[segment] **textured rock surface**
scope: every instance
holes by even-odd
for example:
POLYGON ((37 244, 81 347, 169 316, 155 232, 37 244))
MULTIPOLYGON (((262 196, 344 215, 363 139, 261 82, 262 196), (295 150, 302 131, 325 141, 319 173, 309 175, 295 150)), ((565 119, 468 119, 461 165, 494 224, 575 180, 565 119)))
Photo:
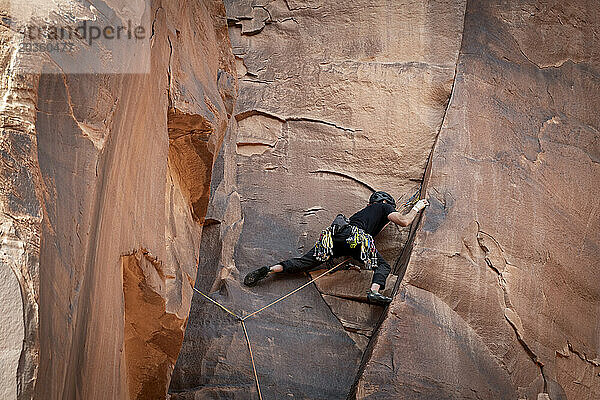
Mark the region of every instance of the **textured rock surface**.
POLYGON ((430 398, 426 393, 449 384, 454 390, 436 398, 501 398, 500 394, 517 393, 518 398, 595 399, 600 395, 599 334, 600 287, 598 283, 600 245, 599 202, 600 173, 599 154, 600 60, 598 56, 598 3, 582 1, 568 2, 509 1, 505 2, 469 1, 454 92, 433 157, 429 193, 432 197, 405 278, 405 296, 395 300, 356 388, 360 398, 379 398, 376 393, 393 392, 402 398, 430 398), (396 353, 403 340, 423 332, 412 311, 406 313, 416 286, 431 293, 421 295, 422 313, 432 309, 443 330, 451 320, 468 327, 465 343, 456 342, 453 352, 438 346, 441 340, 454 339, 452 334, 421 337, 419 357, 411 358, 411 369, 419 373, 408 377, 400 368, 383 369, 379 363, 389 364, 389 351, 396 353), (457 376, 439 374, 439 366, 452 365, 458 354, 469 352, 475 342, 483 342, 489 352, 471 352, 475 363, 497 362, 504 372, 489 377, 484 370, 473 371, 462 366, 457 376))
MULTIPOLYGON (((151 55, 149 74, 65 74, 37 54, 25 59, 16 52, 21 38, 10 29, 10 8, 2 2, 0 36, 0 397, 8 399, 163 399, 169 387, 171 399, 248 399, 258 397, 243 332, 238 321, 191 291, 190 283, 243 316, 306 282, 309 275, 277 276, 252 289, 241 286, 240 278, 254 268, 304 253, 339 211, 349 215, 363 206, 374 187, 406 200, 421 184, 424 168, 431 203, 417 237, 403 286, 388 310, 364 303, 369 272, 339 271, 246 321, 264 397, 268 399, 298 398, 515 399, 600 399, 598 254, 600 240, 599 37, 597 1, 552 1, 416 0, 412 1, 246 0, 167 2, 156 0, 148 11, 151 55), (40 73, 19 74, 22 66, 40 73)), ((394 265, 409 232, 388 226, 377 239, 378 249, 394 265)), ((101 3, 102 10, 122 20, 131 12, 112 0, 101 3)), ((77 18, 100 17, 95 10, 70 1, 77 18)), ((142 58, 130 53, 127 66, 143 71, 142 58)), ((53 3, 52 16, 64 20, 74 17, 53 3)), ((128 49, 100 54, 107 63, 128 49)), ((396 263, 400 277, 406 264, 396 263)), ((391 276, 386 291, 398 280, 391 276)))
MULTIPOLYGON (((367 292, 370 287, 373 275, 373 271, 348 269, 337 271, 319 278, 317 278, 327 270, 310 271, 311 278, 319 279, 315 284, 332 313, 337 317, 345 330, 363 352, 375 329, 378 325, 383 314, 384 308, 379 306, 368 304, 366 296, 367 292)), ((389 274, 385 289, 380 292, 387 296, 391 296, 397 280, 397 275, 389 274)), ((360 268, 357 264, 353 268, 360 268)))
POLYGON ((361 382, 357 391, 357 398, 380 399, 479 399, 483 398, 496 399, 517 399, 515 391, 510 389, 510 382, 508 374, 494 359, 490 351, 469 325, 446 304, 434 294, 407 284, 397 295, 394 300, 394 305, 383 324, 367 368, 361 378, 361 382), (468 378, 468 384, 461 384, 468 378))
MULTIPOLYGON (((0 268, 0 293, 2 293, 3 300, 0 304, 0 357, 2 368, 0 371, 0 380, 3 384, 0 388, 0 396, 5 399, 16 399, 18 381, 17 380, 18 366, 25 333, 23 317, 23 307, 21 296, 19 281, 9 263, 3 259, 0 268)), ((8 244, 4 241, 4 245, 8 244)))
MULTIPOLYGON (((201 242, 207 246, 199 267, 198 286, 238 313, 249 313, 301 285, 308 279, 302 274, 270 280, 251 290, 240 285, 240 278, 252 269, 299 254, 311 247, 323 227, 329 224, 339 211, 349 215, 366 205, 372 188, 386 188, 396 197, 411 195, 418 187, 449 98, 462 31, 465 2, 417 1, 404 4, 384 1, 345 2, 331 1, 304 2, 279 0, 266 2, 226 1, 226 6, 240 89, 234 112, 237 124, 223 152, 223 164, 236 168, 230 184, 216 184, 207 217, 217 223, 205 228, 201 242)), ((364 349, 382 308, 319 293, 313 285, 248 320, 248 327, 264 398, 346 398, 355 378, 364 349)), ((171 383, 172 399, 211 398, 253 398, 257 396, 248 353, 241 328, 234 319, 199 296, 194 299, 184 342, 171 383)), ((380 249, 392 264, 407 233, 390 225, 377 239, 380 249)), ((369 282, 362 281, 357 296, 363 297, 369 282)), ((337 286, 344 286, 343 274, 333 275, 337 286)))
MULTIPOLYGON (((2 309, 8 309, 0 329, 2 340, 2 398, 87 399, 164 398, 181 343, 190 305, 200 243, 200 236, 206 210, 213 162, 220 148, 232 110, 236 91, 234 61, 228 37, 223 4, 218 1, 165 2, 155 1, 147 12, 152 14, 152 26, 148 28, 151 51, 150 74, 63 74, 44 58, 38 60, 41 74, 21 74, 21 54, 17 53, 20 37, 1 25, 2 45, 1 125, 0 253, 3 282, 2 309)), ((110 1, 102 3, 102 11, 124 19, 122 3, 110 1)), ((66 6, 52 8, 49 15, 60 22, 72 17, 66 6)), ((144 61, 133 54, 128 58, 133 66, 144 61)), ((74 17, 90 18, 92 8, 74 17)), ((2 15, 10 17, 10 9, 4 9, 2 15)), ((110 51, 102 55, 110 61, 110 51)))
MULTIPOLYGON (((373 272, 368 270, 350 270, 342 270, 325 276, 315 283, 316 287, 321 293, 342 298, 358 301, 366 302, 366 292, 370 287, 373 275, 373 272), (344 284, 340 285, 341 280, 344 284)), ((381 293, 388 296, 392 294, 392 290, 396 283, 397 275, 391 274, 387 278, 385 289, 382 290, 381 293)), ((316 270, 310 272, 311 277, 316 278, 327 270, 316 270)))
POLYGON ((39 302, 39 259, 42 210, 40 198, 40 172, 36 154, 35 123, 38 78, 34 76, 15 76, 16 48, 19 38, 5 26, 0 26, 0 41, 4 44, 0 51, 1 91, 0 110, 0 153, 1 157, 0 172, 0 266, 4 278, 2 296, 3 323, 0 329, 2 340, 1 388, 4 399, 31 398, 39 364, 39 302))

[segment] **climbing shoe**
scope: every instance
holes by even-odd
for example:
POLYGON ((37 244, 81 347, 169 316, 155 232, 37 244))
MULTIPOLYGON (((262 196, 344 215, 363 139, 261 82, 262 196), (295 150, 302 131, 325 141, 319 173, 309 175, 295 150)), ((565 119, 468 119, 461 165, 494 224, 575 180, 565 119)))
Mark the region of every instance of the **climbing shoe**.
POLYGON ((244 279, 244 284, 247 286, 254 286, 261 280, 268 276, 269 271, 269 267, 261 267, 247 274, 244 279))
POLYGON ((367 293, 367 300, 371 303, 381 305, 388 305, 392 300, 392 298, 390 297, 385 296, 377 292, 370 290, 367 293))

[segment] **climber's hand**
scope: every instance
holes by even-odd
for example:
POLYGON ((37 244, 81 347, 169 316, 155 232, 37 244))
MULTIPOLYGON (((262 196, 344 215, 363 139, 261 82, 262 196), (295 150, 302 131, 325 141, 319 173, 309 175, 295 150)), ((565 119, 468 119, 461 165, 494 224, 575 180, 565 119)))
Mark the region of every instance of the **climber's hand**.
POLYGON ((413 207, 413 209, 418 212, 422 210, 429 205, 429 202, 425 199, 420 199, 413 207))

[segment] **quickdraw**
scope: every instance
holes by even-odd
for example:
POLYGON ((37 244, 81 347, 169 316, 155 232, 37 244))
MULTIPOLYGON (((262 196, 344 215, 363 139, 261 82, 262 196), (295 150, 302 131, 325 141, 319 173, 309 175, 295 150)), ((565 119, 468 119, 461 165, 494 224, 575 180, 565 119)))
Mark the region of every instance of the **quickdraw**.
POLYGON ((361 252, 360 257, 364 264, 367 269, 374 269, 377 265, 377 249, 376 251, 374 240, 371 235, 365 232, 361 229, 355 226, 351 225, 351 235, 345 240, 350 246, 350 248, 356 248, 359 244, 361 252))
POLYGON ((333 254, 333 227, 329 226, 321 232, 320 236, 315 245, 315 258, 320 261, 327 261, 333 254))
POLYGON ((420 193, 420 189, 419 189, 404 203, 401 206, 402 208, 408 206, 412 206, 418 202, 419 201, 420 193))
MULTIPOLYGON (((350 224, 351 234, 346 240, 351 249, 360 246, 360 259, 365 265, 366 269, 374 269, 377 265, 377 251, 375 247, 374 238, 363 230, 350 224)), ((333 254, 333 227, 329 226, 322 231, 319 238, 315 244, 315 258, 320 261, 328 261, 333 254)))

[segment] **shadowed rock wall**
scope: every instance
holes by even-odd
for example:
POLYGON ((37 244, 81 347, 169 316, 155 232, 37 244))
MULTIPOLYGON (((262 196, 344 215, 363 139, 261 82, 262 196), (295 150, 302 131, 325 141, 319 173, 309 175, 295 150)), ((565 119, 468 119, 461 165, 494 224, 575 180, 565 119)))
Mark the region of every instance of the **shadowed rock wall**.
POLYGON ((426 211, 400 295, 395 299, 377 337, 372 355, 358 381, 356 397, 368 399, 406 398, 491 399, 505 398, 596 399, 600 394, 600 319, 599 250, 600 168, 599 108, 600 62, 598 55, 598 6, 597 2, 468 1, 454 93, 433 155, 430 185, 431 207, 426 211))
MULTIPOLYGON (((349 216, 367 204, 372 188, 385 189, 396 197, 410 197, 419 186, 435 136, 440 128, 452 85, 462 30, 465 2, 417 1, 403 4, 383 1, 350 2, 277 0, 259 3, 248 1, 226 1, 226 6, 240 89, 234 113, 237 123, 223 149, 223 163, 214 174, 213 198, 207 216, 216 223, 203 231, 198 287, 238 313, 249 313, 308 281, 302 274, 266 282, 251 290, 239 284, 249 270, 306 252, 339 211, 349 216), (217 176, 221 173, 225 176, 220 184, 217 176)), ((370 283, 368 274, 348 271, 355 279, 353 300, 345 299, 338 291, 309 287, 247 321, 264 398, 346 398, 354 380, 365 346, 383 309, 362 303, 370 283)), ((234 319, 199 296, 194 299, 185 338, 170 387, 172 399, 215 398, 255 399, 257 395, 243 332, 234 319)), ((377 239, 384 256, 393 264, 407 233, 389 225, 377 239)), ((344 285, 344 273, 331 276, 327 285, 344 285)))

